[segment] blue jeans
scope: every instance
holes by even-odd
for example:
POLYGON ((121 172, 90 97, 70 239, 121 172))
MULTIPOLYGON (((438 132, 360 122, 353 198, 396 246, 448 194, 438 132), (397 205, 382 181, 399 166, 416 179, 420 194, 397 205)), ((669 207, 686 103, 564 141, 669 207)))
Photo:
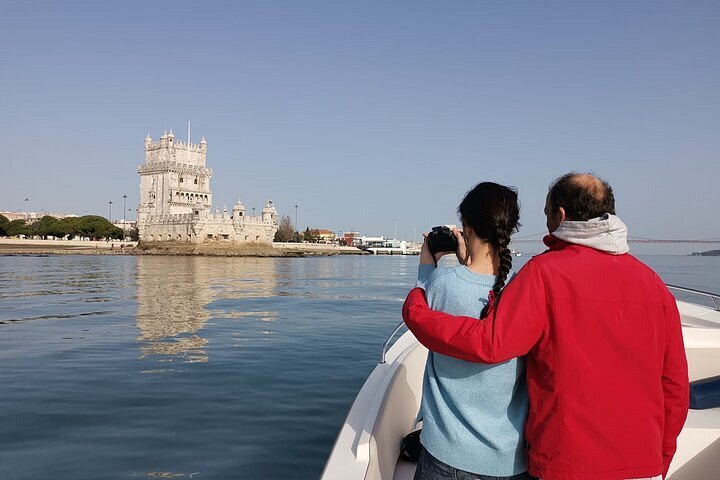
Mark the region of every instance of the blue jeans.
POLYGON ((414 480, 537 480, 526 472, 517 475, 509 476, 492 476, 477 474, 460 470, 444 463, 434 457, 423 447, 420 456, 414 478, 414 480))

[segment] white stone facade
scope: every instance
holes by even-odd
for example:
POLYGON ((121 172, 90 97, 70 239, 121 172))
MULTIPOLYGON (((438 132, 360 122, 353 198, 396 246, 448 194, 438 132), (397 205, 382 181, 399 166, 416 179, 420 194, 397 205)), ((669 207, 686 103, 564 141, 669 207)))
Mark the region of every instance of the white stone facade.
POLYGON ((260 216, 247 216, 244 205, 238 200, 230 213, 225 209, 212 211, 212 192, 209 184, 213 173, 206 165, 207 143, 204 137, 199 144, 176 141, 172 130, 162 135, 157 143, 148 135, 145 140, 145 163, 138 168, 140 179, 140 201, 137 220, 140 241, 145 242, 172 242, 195 243, 228 242, 237 244, 254 243, 271 244, 278 227, 278 215, 272 201, 267 202, 260 216))

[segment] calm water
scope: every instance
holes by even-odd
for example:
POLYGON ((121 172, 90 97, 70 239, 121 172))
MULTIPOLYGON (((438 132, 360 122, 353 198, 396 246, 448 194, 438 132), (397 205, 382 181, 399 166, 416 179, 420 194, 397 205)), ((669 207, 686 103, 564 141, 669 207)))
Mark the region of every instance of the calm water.
MULTIPOLYGON (((334 257, 294 259, 77 256, 40 257, 0 257, 0 479, 94 479, 171 478, 216 479, 318 479, 337 432, 357 392, 379 357, 379 345, 398 321, 401 303, 415 279, 417 257, 334 257)), ((655 256, 643 258, 668 282, 711 291, 720 291, 720 257, 655 256)))

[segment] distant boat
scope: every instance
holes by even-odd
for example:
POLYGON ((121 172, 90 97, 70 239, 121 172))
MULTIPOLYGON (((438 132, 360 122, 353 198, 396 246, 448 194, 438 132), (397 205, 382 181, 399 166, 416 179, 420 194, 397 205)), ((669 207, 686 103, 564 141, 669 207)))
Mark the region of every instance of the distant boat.
POLYGON ((365 238, 362 243, 358 245, 358 248, 367 251, 376 255, 419 255, 421 250, 421 244, 404 241, 400 241, 395 239, 386 239, 383 237, 365 238))

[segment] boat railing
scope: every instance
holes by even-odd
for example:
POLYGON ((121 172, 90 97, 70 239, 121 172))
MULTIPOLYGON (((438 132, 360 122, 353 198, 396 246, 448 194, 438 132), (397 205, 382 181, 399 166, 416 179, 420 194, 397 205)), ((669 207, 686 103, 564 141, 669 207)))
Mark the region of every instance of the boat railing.
POLYGON ((715 310, 720 311, 720 294, 711 293, 685 287, 677 286, 678 285, 665 284, 672 291, 676 291, 684 293, 705 298, 709 298, 712 302, 715 310))
MULTIPOLYGON (((717 294, 670 284, 665 285, 672 291, 682 292, 682 293, 701 297, 709 299, 714 306, 714 310, 720 311, 720 294, 717 294)), ((393 330, 385 340, 382 345, 381 352, 380 364, 386 363, 386 354, 390 346, 393 339, 401 329, 405 326, 405 322, 400 322, 393 330)))
POLYGON ((386 361, 386 355, 388 348, 389 350, 390 343, 397 333, 405 326, 405 322, 400 322, 393 330, 390 334, 386 339, 382 345, 381 353, 380 364, 384 364, 386 361))

